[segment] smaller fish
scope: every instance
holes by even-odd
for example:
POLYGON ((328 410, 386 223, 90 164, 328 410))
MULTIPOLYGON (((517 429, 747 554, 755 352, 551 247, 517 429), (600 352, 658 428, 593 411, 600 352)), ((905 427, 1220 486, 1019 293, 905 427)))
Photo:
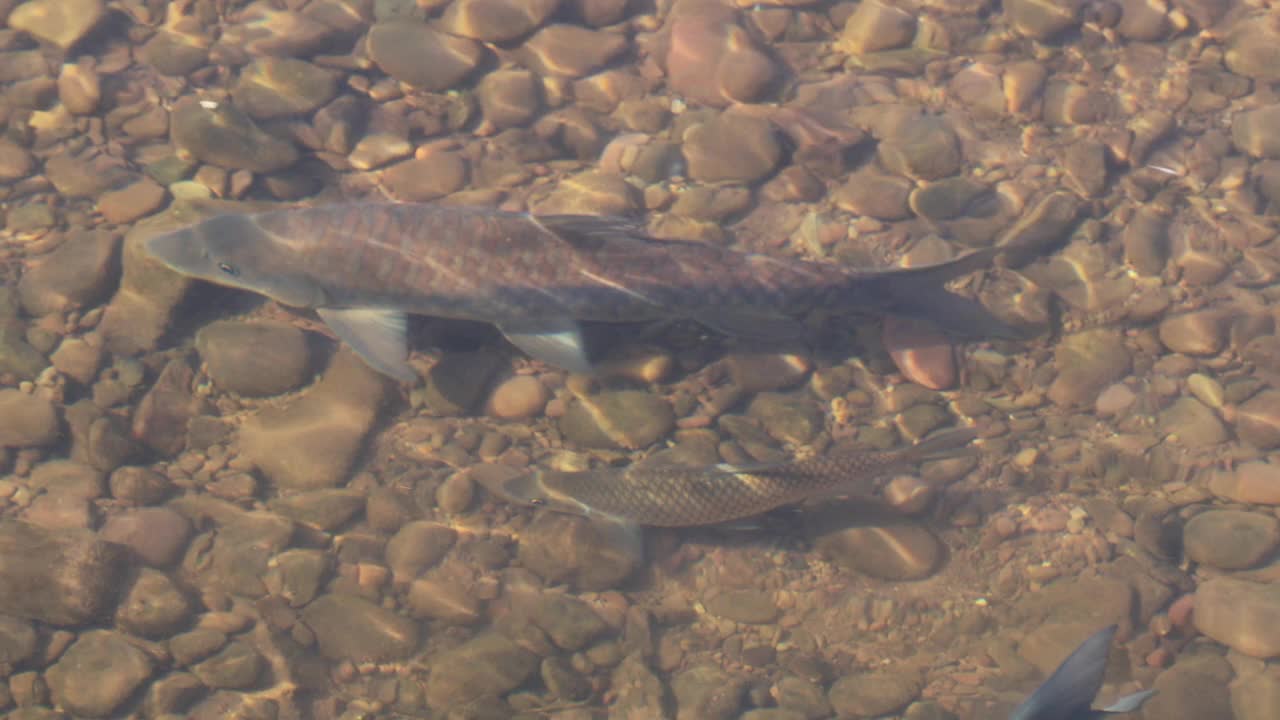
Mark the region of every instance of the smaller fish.
POLYGON ((886 451, 850 451, 802 460, 746 466, 635 466, 568 472, 543 470, 481 482, 492 492, 510 501, 627 525, 663 527, 684 527, 714 525, 752 517, 782 506, 819 498, 852 494, 869 490, 873 480, 923 462, 977 452, 968 445, 976 438, 975 430, 966 428, 943 432, 910 447, 886 451))
POLYGON ((1055 671, 1052 675, 1012 712, 1008 720, 1095 720, 1106 715, 1133 712, 1139 709, 1146 700, 1155 694, 1154 690, 1143 691, 1126 696, 1106 708, 1093 710, 1092 704, 1102 685, 1111 642, 1117 630, 1117 625, 1110 625, 1086 639, 1055 671))

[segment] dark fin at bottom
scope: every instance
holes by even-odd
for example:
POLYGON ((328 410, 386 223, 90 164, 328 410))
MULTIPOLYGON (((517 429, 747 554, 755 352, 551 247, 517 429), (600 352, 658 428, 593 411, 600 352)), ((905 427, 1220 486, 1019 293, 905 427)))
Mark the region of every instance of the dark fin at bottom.
POLYGON ((1080 717, 1088 717, 1092 703, 1102 684, 1111 643, 1118 627, 1113 625, 1099 631, 1084 641, 1055 671, 1051 676, 1011 713, 1008 720, 1069 720, 1080 717))

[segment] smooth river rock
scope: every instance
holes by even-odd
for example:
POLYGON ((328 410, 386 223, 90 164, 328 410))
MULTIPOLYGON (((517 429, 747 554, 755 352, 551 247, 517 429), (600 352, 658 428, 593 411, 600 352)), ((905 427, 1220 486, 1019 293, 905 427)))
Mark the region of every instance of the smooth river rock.
POLYGON ((0 522, 0 613, 41 621, 58 626, 78 625, 99 618, 114 606, 122 578, 127 568, 127 552, 123 547, 100 540, 91 531, 66 529, 55 531, 45 530, 20 522, 0 522))
POLYGON ((1260 583, 1228 577, 1216 577, 1203 582, 1195 593, 1194 621, 1198 631, 1248 656, 1265 659, 1280 657, 1280 585, 1272 583, 1260 583))
POLYGON ((244 454, 274 482, 288 489, 311 489, 335 487, 343 482, 363 443, 366 435, 372 428, 387 391, 387 380, 371 369, 344 346, 336 354, 321 380, 302 395, 283 406, 266 408, 244 422, 237 439, 244 454))

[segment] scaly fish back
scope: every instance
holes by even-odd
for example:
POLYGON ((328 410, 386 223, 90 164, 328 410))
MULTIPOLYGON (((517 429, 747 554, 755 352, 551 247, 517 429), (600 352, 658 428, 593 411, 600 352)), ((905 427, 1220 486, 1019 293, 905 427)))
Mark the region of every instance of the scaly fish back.
POLYGON ((967 445, 977 436, 971 428, 945 432, 912 447, 887 451, 854 451, 796 461, 745 467, 721 465, 708 468, 675 466, 637 467, 580 472, 540 472, 537 483, 550 495, 579 505, 586 511, 649 526, 678 527, 709 525, 751 517, 782 506, 825 495, 869 489, 872 480, 921 462, 973 452, 967 445))

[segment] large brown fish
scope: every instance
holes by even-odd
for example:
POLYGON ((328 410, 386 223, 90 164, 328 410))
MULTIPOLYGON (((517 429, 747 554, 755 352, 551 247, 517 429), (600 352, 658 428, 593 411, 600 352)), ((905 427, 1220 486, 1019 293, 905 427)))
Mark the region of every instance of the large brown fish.
POLYGON ((207 281, 257 292, 290 306, 316 309, 321 318, 374 368, 407 383, 417 379, 407 363, 406 313, 484 321, 496 325, 510 341, 533 356, 573 371, 590 371, 577 321, 627 322, 686 317, 728 334, 766 339, 795 338, 800 332, 799 318, 813 309, 894 314, 931 319, 946 331, 965 336, 1018 336, 978 303, 945 290, 946 281, 989 265, 997 249, 978 251, 945 263, 925 267, 865 270, 744 253, 709 244, 652 239, 632 221, 590 216, 541 216, 442 205, 359 203, 279 210, 254 215, 224 215, 146 241, 147 251, 178 272, 207 281))
POLYGON ((537 471, 493 478, 477 476, 488 489, 506 500, 618 523, 660 527, 682 527, 711 525, 752 517, 773 509, 815 498, 868 492, 874 480, 926 461, 977 452, 968 446, 977 433, 968 428, 945 431, 910 447, 886 451, 849 451, 802 460, 752 466, 636 466, 571 472, 537 471))

